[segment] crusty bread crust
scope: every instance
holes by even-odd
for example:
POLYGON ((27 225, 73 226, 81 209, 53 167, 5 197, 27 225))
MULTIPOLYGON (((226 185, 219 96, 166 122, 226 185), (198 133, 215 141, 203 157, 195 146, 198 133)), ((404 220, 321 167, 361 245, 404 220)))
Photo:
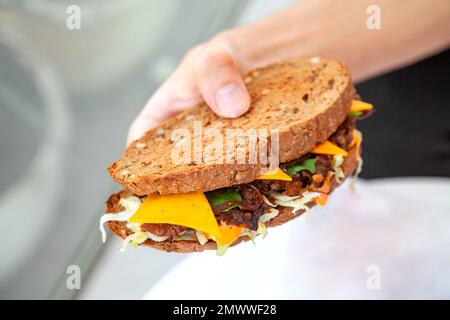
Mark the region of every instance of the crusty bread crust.
POLYGON ((204 192, 233 185, 251 182, 260 174, 262 165, 258 164, 197 163, 173 164, 171 157, 173 143, 170 134, 175 129, 186 128, 193 132, 194 121, 201 121, 203 129, 214 128, 225 134, 225 129, 279 129, 279 162, 283 163, 300 157, 328 138, 344 120, 348 112, 355 93, 351 78, 346 67, 333 60, 295 60, 271 65, 250 72, 245 79, 252 103, 249 111, 238 119, 223 119, 215 115, 204 102, 162 123, 157 127, 148 131, 143 137, 133 143, 126 149, 123 159, 115 162, 108 169, 112 178, 137 195, 183 193, 194 191, 204 192))
MULTIPOLYGON (((149 246, 163 251, 183 253, 198 252, 206 250, 214 250, 217 248, 215 242, 210 240, 206 244, 201 245, 196 241, 173 241, 157 242, 149 239, 140 245, 143 246, 149 246)), ((279 208, 279 215, 265 224, 268 227, 273 227, 281 225, 303 214, 305 210, 300 210, 293 214, 292 212, 292 208, 287 207, 279 208)), ((357 163, 359 148, 355 145, 348 150, 348 155, 344 160, 342 167, 344 173, 346 177, 351 176, 356 170, 358 163, 357 163)), ((128 191, 125 190, 113 195, 108 199, 107 204, 106 213, 112 213, 124 210, 118 203, 120 198, 130 196, 132 194, 128 191)), ((107 223, 110 229, 116 234, 123 239, 130 234, 130 230, 126 226, 126 222, 119 222, 113 221, 107 223)), ((246 236, 241 237, 232 244, 232 247, 244 241, 251 240, 246 236)), ((334 179, 332 179, 330 193, 339 185, 334 179)), ((306 204, 311 208, 317 204, 313 201, 306 204)))

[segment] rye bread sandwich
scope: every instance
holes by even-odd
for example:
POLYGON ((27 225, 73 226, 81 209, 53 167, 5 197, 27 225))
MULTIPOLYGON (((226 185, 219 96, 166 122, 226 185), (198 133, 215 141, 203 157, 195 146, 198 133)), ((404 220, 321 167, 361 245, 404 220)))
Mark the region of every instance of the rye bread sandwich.
POLYGON ((336 61, 314 58, 277 63, 249 72, 244 78, 251 100, 251 107, 247 113, 237 119, 223 119, 215 114, 202 102, 157 126, 129 145, 121 159, 112 163, 108 170, 113 179, 124 186, 123 190, 110 196, 106 203, 106 211, 99 221, 104 241, 107 237, 103 225, 107 225, 112 232, 124 239, 122 250, 129 244, 133 246, 149 246, 166 251, 181 252, 194 252, 212 249, 222 255, 228 247, 266 234, 268 228, 283 224, 310 211, 316 204, 325 206, 329 194, 349 177, 356 176, 361 169, 361 133, 356 130, 356 120, 367 116, 373 108, 370 104, 360 101, 346 67, 336 61))

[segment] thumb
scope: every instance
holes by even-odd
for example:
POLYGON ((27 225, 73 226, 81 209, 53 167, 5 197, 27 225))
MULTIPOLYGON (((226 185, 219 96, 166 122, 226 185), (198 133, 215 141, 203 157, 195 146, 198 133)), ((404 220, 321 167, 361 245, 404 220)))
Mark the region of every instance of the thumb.
POLYGON ((223 117, 230 118, 234 118, 243 114, 249 109, 250 103, 250 98, 237 66, 231 55, 223 48, 217 46, 209 45, 199 49, 193 59, 193 63, 192 67, 198 90, 206 102, 214 112, 223 117))

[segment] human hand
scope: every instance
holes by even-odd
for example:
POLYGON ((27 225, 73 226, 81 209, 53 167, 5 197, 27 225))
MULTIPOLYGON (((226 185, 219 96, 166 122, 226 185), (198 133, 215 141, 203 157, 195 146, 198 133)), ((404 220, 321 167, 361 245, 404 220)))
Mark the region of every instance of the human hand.
POLYGON ((227 118, 235 118, 246 112, 250 105, 250 98, 239 70, 245 70, 232 46, 224 34, 218 36, 207 42, 197 46, 189 50, 171 76, 162 84, 148 101, 131 126, 128 135, 128 144, 140 137, 149 129, 155 126, 162 121, 194 105, 203 99, 214 112, 220 116, 227 118))

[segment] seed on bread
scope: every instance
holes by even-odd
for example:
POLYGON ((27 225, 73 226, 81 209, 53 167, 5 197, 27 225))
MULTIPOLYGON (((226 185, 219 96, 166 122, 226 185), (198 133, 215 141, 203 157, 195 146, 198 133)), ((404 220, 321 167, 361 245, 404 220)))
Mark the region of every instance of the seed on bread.
POLYGON ((157 129, 156 130, 156 135, 159 136, 164 136, 165 133, 165 129, 161 127, 157 129))
POLYGON ((314 64, 320 63, 321 59, 319 56, 315 56, 311 58, 310 57, 310 62, 314 64))
POLYGON ((138 143, 134 146, 138 149, 143 149, 147 147, 147 144, 145 143, 139 142, 141 143, 138 143))
POLYGON ((252 77, 258 77, 260 75, 260 71, 259 70, 255 70, 250 73, 252 77))
POLYGON ((130 171, 131 170, 125 169, 120 172, 121 176, 124 176, 128 178, 132 179, 136 177, 137 176, 130 171))

